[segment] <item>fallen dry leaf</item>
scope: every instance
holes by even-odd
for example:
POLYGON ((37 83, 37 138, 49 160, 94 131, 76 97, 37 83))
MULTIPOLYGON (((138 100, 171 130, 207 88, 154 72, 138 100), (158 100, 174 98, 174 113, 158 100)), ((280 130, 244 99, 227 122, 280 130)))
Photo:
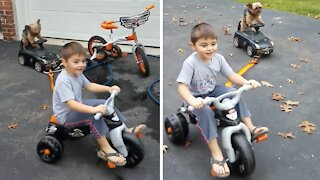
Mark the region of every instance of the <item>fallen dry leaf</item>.
POLYGON ((291 139, 295 138, 295 137, 292 132, 285 133, 283 132, 278 132, 278 135, 284 138, 291 138, 291 139))
POLYGON ((176 18, 174 17, 172 17, 172 22, 176 22, 176 18))
POLYGON ((293 84, 294 83, 293 80, 292 80, 288 78, 287 81, 289 83, 293 84))
POLYGON ((40 108, 44 110, 49 108, 49 105, 45 104, 41 105, 40 108))
POLYGON ((184 13, 188 12, 188 10, 183 10, 183 14, 184 13))
POLYGON ((180 17, 179 20, 179 22, 185 22, 185 21, 184 17, 180 17))
POLYGON ((186 148, 190 146, 191 145, 191 141, 187 140, 186 139, 184 146, 186 148))
POLYGON ((298 92, 298 95, 303 95, 305 93, 303 92, 298 92))
POLYGON ((265 81, 261 81, 262 86, 270 87, 273 88, 275 86, 269 82, 265 81))
POLYGON ((282 94, 278 93, 272 93, 272 99, 278 101, 286 99, 284 98, 286 97, 282 94))
POLYGON ((305 58, 300 58, 299 61, 301 62, 308 63, 309 61, 309 59, 305 58))
POLYGON ((289 41, 294 42, 301 42, 302 40, 303 39, 296 37, 292 36, 288 38, 289 41))
POLYGON ((298 106, 299 105, 299 101, 292 101, 288 100, 285 102, 284 103, 290 106, 298 106))
POLYGON ((291 106, 287 104, 284 103, 280 105, 281 112, 282 111, 288 112, 286 113, 292 112, 292 106, 291 106))
POLYGON ((301 67, 299 65, 295 64, 290 64, 290 66, 296 69, 299 69, 301 67))
POLYGON ((231 57, 235 56, 231 53, 228 55, 231 57))
POLYGON ((304 132, 308 132, 306 133, 311 134, 313 133, 311 132, 316 130, 316 125, 312 123, 311 123, 307 120, 305 120, 299 123, 299 127, 302 128, 303 133, 304 132))
POLYGON ((224 35, 231 35, 230 31, 231 29, 231 25, 228 25, 221 28, 221 29, 224 33, 224 35))
POLYGON ((8 129, 15 129, 18 125, 19 124, 15 123, 11 122, 8 126, 8 129))
POLYGON ((184 51, 184 49, 180 48, 177 50, 177 52, 182 54, 184 51))
POLYGON ((168 151, 168 146, 167 145, 163 145, 163 153, 167 153, 168 151))
POLYGON ((162 15, 167 16, 169 15, 169 13, 165 13, 162 15))

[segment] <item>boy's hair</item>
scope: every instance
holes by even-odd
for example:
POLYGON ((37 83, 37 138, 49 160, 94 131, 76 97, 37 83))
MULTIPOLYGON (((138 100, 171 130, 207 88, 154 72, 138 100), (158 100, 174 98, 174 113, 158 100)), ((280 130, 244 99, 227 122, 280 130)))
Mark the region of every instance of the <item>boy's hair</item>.
POLYGON ((75 55, 79 55, 79 56, 81 55, 86 56, 86 52, 83 46, 80 44, 76 42, 72 42, 65 44, 62 48, 60 53, 60 57, 66 60, 68 60, 71 56, 75 55))
POLYGON ((199 39, 203 38, 205 39, 209 38, 213 39, 217 39, 217 37, 213 30, 213 27, 210 25, 206 23, 201 23, 196 25, 195 25, 192 30, 191 35, 191 41, 194 45, 199 39))

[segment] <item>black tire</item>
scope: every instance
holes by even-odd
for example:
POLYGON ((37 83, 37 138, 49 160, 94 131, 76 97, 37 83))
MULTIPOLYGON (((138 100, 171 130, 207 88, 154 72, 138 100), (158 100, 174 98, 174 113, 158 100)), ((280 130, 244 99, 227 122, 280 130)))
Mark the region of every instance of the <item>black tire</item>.
POLYGON ((256 164, 255 163, 255 159, 253 150, 251 145, 243 134, 237 133, 235 134, 233 134, 231 138, 232 145, 236 153, 236 157, 237 159, 234 165, 234 166, 237 170, 238 173, 243 177, 251 175, 254 172, 256 164))
POLYGON ((110 57, 114 57, 112 58, 117 59, 121 57, 122 57, 122 52, 121 48, 117 45, 113 45, 112 48, 112 53, 111 51, 110 57))
POLYGON ((18 58, 19 64, 23 66, 25 66, 27 63, 26 57, 22 55, 19 55, 18 58))
POLYGON ((165 119, 165 129, 169 140, 174 144, 183 144, 185 141, 189 133, 188 123, 186 119, 181 113, 176 113, 178 114, 174 114, 169 117, 165 119), (169 129, 171 129, 171 132, 169 132, 169 129))
POLYGON ((144 156, 144 147, 140 140, 137 138, 135 134, 126 132, 124 130, 123 135, 123 139, 128 151, 128 155, 126 158, 126 163, 125 167, 133 167, 140 163, 143 160, 144 156))
POLYGON ((38 72, 43 72, 44 70, 44 65, 38 60, 36 60, 34 64, 34 69, 38 72))
POLYGON ((253 46, 249 44, 246 49, 247 53, 250 57, 254 57, 256 54, 255 50, 253 46))
POLYGON ((233 45, 237 48, 239 48, 240 47, 239 42, 240 44, 239 39, 235 34, 233 41, 233 45))
POLYGON ((63 151, 63 145, 55 136, 47 135, 44 137, 38 142, 37 147, 37 152, 40 157, 44 162, 49 163, 53 163, 57 161, 61 156, 63 151), (49 154, 45 154, 46 149, 47 150, 49 151, 49 154))
POLYGON ((95 48, 98 48, 97 54, 97 55, 96 59, 98 60, 102 60, 106 58, 107 56, 106 51, 105 53, 105 48, 99 48, 97 47, 101 47, 104 44, 108 42, 103 38, 99 36, 93 36, 89 39, 88 44, 88 50, 91 56, 93 55, 94 51, 95 48))
POLYGON ((150 70, 148 60, 146 55, 144 51, 141 47, 138 46, 135 50, 135 54, 134 54, 136 57, 138 66, 140 71, 143 75, 143 76, 148 77, 150 74, 150 70))

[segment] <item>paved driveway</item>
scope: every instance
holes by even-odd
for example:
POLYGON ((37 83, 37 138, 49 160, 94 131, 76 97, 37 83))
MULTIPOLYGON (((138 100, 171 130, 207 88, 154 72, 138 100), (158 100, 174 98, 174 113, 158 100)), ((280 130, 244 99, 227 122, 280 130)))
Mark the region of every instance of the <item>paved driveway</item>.
MULTIPOLYGON (((254 144, 254 149, 256 160, 256 170, 249 179, 257 179, 262 180, 279 179, 283 180, 290 179, 298 180, 303 179, 319 179, 320 175, 319 130, 310 135, 303 132, 298 128, 298 123, 306 119, 320 127, 319 99, 320 93, 320 82, 318 78, 320 73, 320 54, 319 50, 320 44, 320 21, 315 19, 271 10, 263 9, 262 18, 267 25, 260 30, 276 43, 273 55, 259 59, 259 63, 243 76, 248 79, 264 80, 274 84, 274 88, 263 87, 243 95, 253 115, 254 122, 258 125, 264 125, 270 128, 269 140, 260 144, 254 144), (287 99, 301 102, 297 107, 293 107, 293 111, 289 113, 280 111, 280 102, 272 101, 271 95, 274 91, 284 94, 287 99), (277 135, 278 132, 288 132, 293 131, 295 139, 285 139, 277 135), (302 42, 291 42, 287 40, 291 36, 302 38, 302 42), (309 59, 309 63, 299 62, 300 57, 309 59), (290 64, 296 64, 301 67, 295 70, 290 64), (288 83, 286 79, 291 79, 295 83, 288 83), (299 96, 300 91, 305 93, 299 96)), ((213 25, 218 36, 218 52, 222 54, 236 72, 250 60, 243 49, 236 49, 232 43, 233 36, 243 11, 243 4, 227 0, 193 1, 180 0, 174 1, 164 0, 164 55, 163 72, 164 102, 163 106, 164 118, 175 112, 183 100, 177 95, 177 86, 175 82, 183 62, 192 52, 188 45, 191 29, 195 23, 195 19, 200 19, 213 25), (221 28, 231 24, 231 36, 225 35, 221 28), (185 19, 186 26, 180 26, 179 17, 185 19), (183 53, 176 52, 179 48, 184 49, 183 53)), ((169 145, 169 152, 164 155, 164 179, 173 180, 188 179, 215 179, 210 174, 210 167, 209 163, 210 153, 205 143, 194 125, 189 125, 191 131, 189 137, 192 143, 188 148, 174 145, 168 141, 164 131, 164 144, 169 145)), ((234 175, 227 179, 240 179, 234 175)), ((220 78, 219 82, 224 83, 226 79, 220 78)))
MULTIPOLYGON (((51 106, 51 99, 52 94, 49 84, 48 76, 38 73, 32 67, 23 67, 18 64, 17 59, 19 44, 18 42, 11 43, 0 41, 0 80, 1 84, 0 91, 0 110, 1 114, 0 119, 0 179, 35 179, 39 180, 50 179, 81 179, 85 180, 92 179, 143 179, 147 180, 152 179, 159 179, 160 175, 159 171, 160 167, 159 152, 159 107, 148 98, 146 94, 146 87, 159 78, 159 58, 150 56, 149 61, 151 68, 151 73, 150 77, 146 78, 141 77, 137 71, 137 66, 133 59, 132 55, 114 62, 112 67, 113 71, 114 83, 120 86, 122 90, 115 102, 117 107, 125 114, 128 119, 127 125, 130 126, 141 123, 145 123, 148 127, 142 140, 145 147, 145 158, 139 165, 132 169, 124 168, 108 169, 102 161, 98 161, 95 150, 97 146, 95 141, 91 135, 75 141, 69 141, 65 142, 65 149, 62 158, 56 163, 52 165, 47 164, 41 161, 36 152, 36 146, 38 142, 45 134, 45 129, 48 123, 49 118, 52 113, 51 106), (17 129, 9 130, 7 127, 10 122, 18 123, 17 129), (44 111, 39 107, 44 104, 48 104, 50 107, 44 111)), ((95 98, 96 97, 105 98, 106 94, 93 95, 85 92, 84 96, 88 98, 95 98)), ((101 68, 94 73, 90 72, 89 74, 91 78, 96 74, 103 73, 105 69, 101 68)), ((51 50, 57 52, 60 47, 54 46, 47 46, 51 50)))

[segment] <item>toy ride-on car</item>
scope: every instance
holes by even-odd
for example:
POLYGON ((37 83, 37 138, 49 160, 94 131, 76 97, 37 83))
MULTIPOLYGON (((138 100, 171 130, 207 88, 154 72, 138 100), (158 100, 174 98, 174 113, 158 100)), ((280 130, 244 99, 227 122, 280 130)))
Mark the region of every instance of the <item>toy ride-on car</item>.
POLYGON ((245 48, 247 52, 247 54, 251 57, 265 55, 271 54, 273 52, 274 48, 274 42, 264 35, 259 29, 265 25, 261 24, 253 24, 252 26, 255 30, 255 32, 249 29, 251 28, 247 27, 246 27, 244 32, 240 32, 240 21, 238 27, 238 28, 234 35, 233 43, 235 47, 239 48, 240 47, 245 48))
POLYGON ((39 72, 48 71, 51 69, 55 69, 59 67, 61 63, 60 59, 58 55, 49 51, 45 48, 44 49, 43 43, 47 41, 46 39, 38 39, 40 40, 33 42, 38 46, 34 48, 33 47, 29 45, 25 48, 24 49, 21 43, 21 48, 18 55, 19 63, 24 66, 28 64, 33 65, 36 71, 39 72))
MULTIPOLYGON (((108 112, 102 119, 101 117, 101 113, 96 114, 94 118, 97 120, 104 120, 109 128, 109 136, 107 137, 110 144, 113 148, 119 152, 122 156, 126 158, 126 162, 125 167, 134 167, 142 161, 144 157, 144 147, 140 139, 141 138, 141 134, 128 133, 125 129, 127 128, 125 124, 120 121, 121 125, 115 126, 116 121, 114 120, 116 115, 113 110, 114 110, 114 99, 117 93, 118 92, 112 92, 109 98, 105 102, 108 112), (111 124, 113 126, 108 126, 111 124)), ((37 147, 37 152, 40 157, 44 162, 49 163, 53 163, 57 161, 62 155, 64 148, 63 141, 68 139, 70 140, 80 138, 91 133, 89 125, 83 125, 75 127, 69 128, 59 124, 59 123, 52 114, 49 124, 46 129, 46 135, 38 142, 37 147)), ((114 169, 115 165, 108 162, 107 166, 114 169)))
MULTIPOLYGON (((219 134, 223 148, 229 160, 228 163, 233 168, 242 176, 248 176, 254 172, 256 164, 252 144, 254 142, 258 142, 268 139, 266 132, 252 138, 251 134, 248 128, 240 119, 235 107, 238 103, 242 92, 252 89, 251 85, 244 85, 236 91, 226 93, 216 97, 206 97, 204 101, 206 105, 210 105, 211 109, 215 112, 215 118, 220 129, 219 134)), ((188 123, 196 124, 197 122, 195 115, 193 113, 194 108, 185 103, 184 102, 176 114, 173 114, 166 118, 164 125, 168 139, 174 144, 183 144, 187 139, 189 132, 189 128, 188 123), (184 114, 189 116, 189 121, 185 118, 184 114)))

